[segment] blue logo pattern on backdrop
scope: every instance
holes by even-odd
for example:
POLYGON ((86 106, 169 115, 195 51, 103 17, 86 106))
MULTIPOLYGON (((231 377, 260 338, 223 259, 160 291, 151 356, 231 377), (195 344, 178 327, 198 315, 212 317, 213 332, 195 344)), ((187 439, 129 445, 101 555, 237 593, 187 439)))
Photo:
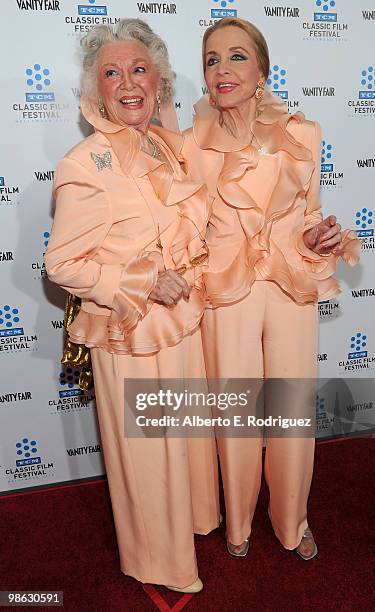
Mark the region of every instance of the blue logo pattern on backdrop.
POLYGON ((336 4, 336 0, 315 0, 315 5, 319 12, 314 12, 314 21, 327 22, 337 22, 337 14, 335 10, 336 4))
POLYGON ((235 0, 212 0, 216 6, 220 6, 220 8, 215 8, 211 9, 211 18, 221 19, 225 17, 237 17, 237 10, 230 7, 235 0))
POLYGON ((24 335, 23 327, 19 327, 20 320, 19 313, 19 309, 15 307, 12 308, 8 303, 0 308, 0 337, 15 336, 20 336, 24 335))
POLYGON ((355 221, 356 229, 358 237, 362 238, 366 237, 370 237, 374 235, 374 229, 372 228, 373 224, 373 211, 369 210, 365 207, 355 213, 355 221))
POLYGON ((35 63, 31 67, 27 67, 25 71, 26 77, 26 85, 34 90, 25 93, 26 101, 31 102, 37 102, 44 101, 53 102, 55 99, 54 93, 50 91, 47 91, 51 85, 50 71, 48 67, 42 68, 40 63, 35 63))
POLYGON ((275 65, 270 69, 267 81, 267 85, 271 88, 274 93, 284 100, 288 100, 288 91, 285 89, 287 84, 286 77, 287 72, 286 69, 282 68, 281 69, 279 65, 275 65))
POLYGON ((107 15, 107 7, 102 5, 103 6, 94 6, 95 4, 95 0, 88 0, 89 4, 90 5, 78 5, 77 11, 78 10, 78 15, 107 15))

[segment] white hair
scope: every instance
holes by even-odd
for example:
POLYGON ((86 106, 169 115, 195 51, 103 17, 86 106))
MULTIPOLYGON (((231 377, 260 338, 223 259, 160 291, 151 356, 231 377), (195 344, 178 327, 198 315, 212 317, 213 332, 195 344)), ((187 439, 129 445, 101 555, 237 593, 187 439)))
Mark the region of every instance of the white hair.
POLYGON ((167 47, 161 37, 154 32, 147 23, 139 19, 121 19, 114 27, 102 25, 94 27, 89 33, 82 38, 81 45, 83 51, 82 66, 82 93, 92 100, 98 101, 97 82, 97 69, 96 62, 99 49, 107 43, 126 41, 138 41, 144 44, 147 49, 156 68, 160 75, 159 95, 162 103, 168 103, 173 95, 174 74, 170 65, 167 47))

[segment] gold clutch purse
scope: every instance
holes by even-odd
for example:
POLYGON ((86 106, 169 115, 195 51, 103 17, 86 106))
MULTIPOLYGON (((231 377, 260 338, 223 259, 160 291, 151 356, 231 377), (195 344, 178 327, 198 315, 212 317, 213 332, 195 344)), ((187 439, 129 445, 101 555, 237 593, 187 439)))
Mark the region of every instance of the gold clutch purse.
POLYGON ((83 390, 89 390, 93 385, 93 376, 90 352, 89 348, 82 344, 76 344, 70 341, 67 330, 68 326, 73 322, 80 310, 81 299, 67 292, 66 304, 65 302, 64 325, 65 333, 64 338, 63 355, 61 361, 62 364, 69 367, 81 367, 78 385, 83 390))

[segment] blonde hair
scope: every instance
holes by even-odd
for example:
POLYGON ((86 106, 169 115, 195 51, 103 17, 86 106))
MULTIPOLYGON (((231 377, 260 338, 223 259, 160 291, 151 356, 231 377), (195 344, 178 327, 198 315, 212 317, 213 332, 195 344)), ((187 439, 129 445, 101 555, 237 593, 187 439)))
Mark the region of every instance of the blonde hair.
POLYGON ((203 37, 202 48, 203 69, 205 74, 206 66, 206 48, 209 37, 216 31, 223 28, 231 26, 238 27, 247 33, 255 48, 255 51, 259 67, 265 79, 269 78, 268 77, 270 66, 269 52, 266 40, 258 28, 253 24, 246 20, 238 18, 232 18, 224 18, 217 22, 206 30, 203 37))
POLYGON ((98 100, 96 62, 99 49, 106 44, 111 42, 138 41, 145 45, 148 50, 156 68, 160 75, 160 83, 159 90, 161 102, 166 103, 170 101, 173 95, 174 74, 171 67, 167 48, 162 38, 153 31, 148 24, 139 19, 121 19, 114 27, 102 25, 93 28, 81 41, 81 46, 83 51, 82 66, 82 93, 94 100, 98 100))

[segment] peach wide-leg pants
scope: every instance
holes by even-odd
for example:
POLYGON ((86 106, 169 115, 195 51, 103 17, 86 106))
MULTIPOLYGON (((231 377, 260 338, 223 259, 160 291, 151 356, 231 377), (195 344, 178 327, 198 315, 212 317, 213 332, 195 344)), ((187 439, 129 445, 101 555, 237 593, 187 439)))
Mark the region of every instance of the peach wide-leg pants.
POLYGON ((194 582, 198 575, 194 544, 194 532, 207 533, 218 526, 219 516, 216 445, 214 439, 148 438, 124 437, 124 378, 174 378, 181 379, 205 377, 200 329, 175 346, 166 348, 151 356, 139 356, 115 355, 98 348, 91 349, 95 383, 98 418, 120 556, 121 571, 142 582, 184 587, 194 582))
MULTIPOLYGON (((206 311, 202 325, 202 332, 207 374, 209 378, 297 378, 308 379, 316 377, 317 350, 317 307, 313 305, 298 305, 273 282, 260 280, 255 282, 249 295, 237 304, 206 311)), ((307 503, 313 470, 315 438, 286 437, 282 438, 268 437, 266 443, 265 475, 270 491, 269 513, 275 533, 285 548, 292 549, 298 546, 307 525, 307 503)), ((232 544, 239 545, 249 536, 261 482, 262 466, 262 437, 238 438, 221 437, 217 440, 224 491, 227 521, 227 538, 232 544)), ((310 414, 315 414, 313 405, 310 414)), ((306 406, 302 414, 306 417, 306 406)))

